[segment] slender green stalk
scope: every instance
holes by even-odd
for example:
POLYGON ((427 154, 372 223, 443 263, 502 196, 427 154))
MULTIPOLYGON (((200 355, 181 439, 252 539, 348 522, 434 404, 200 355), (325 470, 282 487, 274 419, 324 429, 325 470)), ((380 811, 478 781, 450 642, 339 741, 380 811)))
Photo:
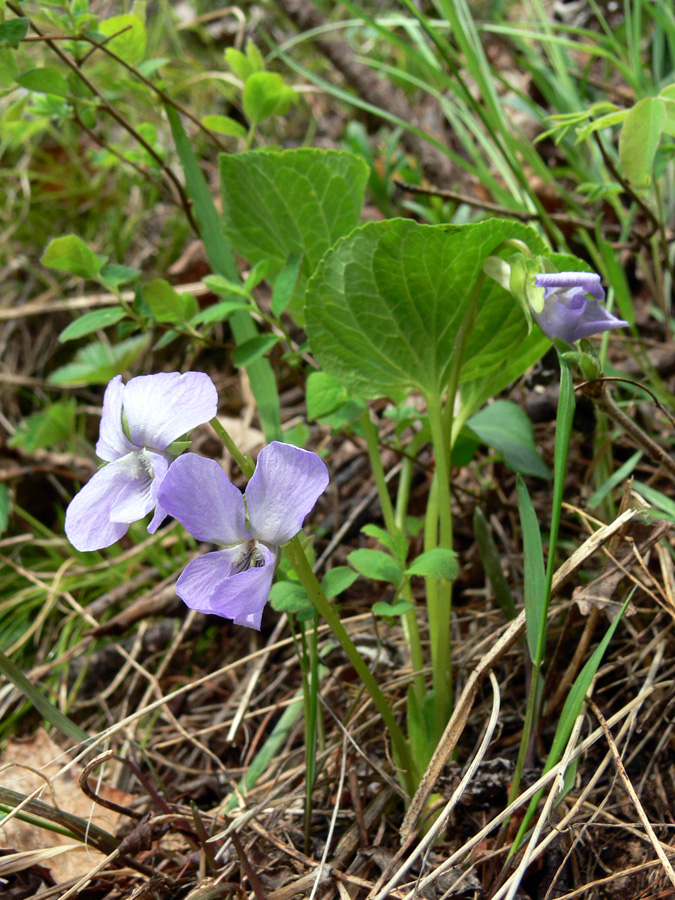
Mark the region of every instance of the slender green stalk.
MULTIPOLYGON (((427 578, 427 599, 432 655, 432 673, 435 696, 435 728, 439 739, 451 714, 453 699, 450 636, 452 597, 452 584, 445 580, 427 578)), ((442 404, 438 396, 428 396, 427 405, 435 457, 436 469, 434 480, 436 489, 435 504, 437 512, 438 532, 434 521, 433 531, 439 535, 435 546, 451 550, 453 546, 453 531, 450 486, 449 456, 444 428, 442 404)), ((425 534, 425 549, 433 549, 427 546, 429 536, 425 534)), ((453 401, 449 397, 448 404, 453 401)))
POLYGON ((401 767, 399 774, 406 790, 412 796, 420 778, 408 744, 396 720, 387 700, 365 662, 356 648, 334 609, 327 599, 306 557, 297 535, 285 546, 285 551, 294 570, 318 611, 330 627, 356 671, 387 726, 391 739, 397 764, 401 767))
MULTIPOLYGON (((547 632, 547 616, 550 600, 552 580, 554 572, 557 542, 562 510, 562 502, 569 450, 575 402, 573 383, 570 368, 566 361, 560 357, 561 378, 556 430, 553 497, 550 534, 544 595, 544 606, 535 655, 532 661, 532 672, 521 741, 508 802, 510 804, 518 795, 521 779, 537 718, 541 696, 541 669, 545 651, 547 632)), ((503 827, 500 837, 506 832, 503 827)))
POLYGON ((389 493, 386 477, 379 450, 378 437, 377 431, 371 419, 369 410, 365 409, 359 418, 363 429, 368 451, 369 460, 375 481, 387 531, 394 536, 400 530, 396 523, 394 510, 389 493))
MULTIPOLYGON (((361 422, 366 440, 371 468, 375 479, 386 529, 393 536, 403 532, 403 517, 408 504, 406 495, 402 513, 398 506, 398 501, 401 496, 400 489, 397 498, 397 510, 393 508, 379 450, 378 435, 367 408, 361 415, 361 422)), ((415 610, 410 610, 401 617, 402 624, 411 655, 412 668, 415 674, 414 687, 417 699, 421 704, 425 693, 425 686, 423 673, 424 660, 415 610)), ((407 579, 402 583, 401 592, 404 599, 412 603, 413 599, 410 583, 407 579)), ((408 464, 408 470, 412 471, 412 461, 407 457, 403 462, 403 468, 408 464)))
POLYGON ((210 423, 225 446, 230 453, 244 475, 248 478, 252 477, 255 467, 252 461, 242 454, 223 425, 220 422, 216 416, 210 422, 210 423))

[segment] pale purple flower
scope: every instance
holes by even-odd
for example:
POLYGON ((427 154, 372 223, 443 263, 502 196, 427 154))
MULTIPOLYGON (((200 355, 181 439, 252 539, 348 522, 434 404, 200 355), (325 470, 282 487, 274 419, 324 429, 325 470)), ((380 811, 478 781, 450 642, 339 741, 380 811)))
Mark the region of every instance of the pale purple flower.
POLYGON ((535 286, 544 288, 544 308, 539 312, 533 309, 533 314, 542 331, 551 339, 559 338, 570 344, 581 339, 615 328, 628 326, 629 323, 614 316, 600 304, 605 298, 605 292, 600 283, 600 277, 597 273, 579 272, 538 274, 535 278, 535 286))
POLYGON ((199 541, 224 545, 228 548, 208 553, 190 562, 177 581, 176 593, 193 609, 231 619, 237 624, 259 629, 263 610, 268 598, 278 557, 278 548, 300 531, 303 521, 327 486, 329 479, 327 467, 315 453, 287 444, 273 441, 260 452, 255 471, 248 484, 245 496, 233 485, 217 462, 191 453, 185 454, 173 463, 160 488, 159 499, 164 509, 178 520, 199 541))
POLYGON ((82 551, 101 549, 114 543, 128 531, 129 524, 142 518, 154 509, 154 514, 147 531, 153 535, 167 514, 157 501, 158 489, 166 474, 173 456, 168 449, 172 443, 193 428, 210 420, 216 415, 218 401, 216 387, 206 374, 195 372, 182 373, 164 373, 134 377, 124 386, 119 374, 108 384, 104 396, 99 438, 95 453, 108 464, 99 469, 71 502, 66 512, 65 525, 66 535, 75 548, 82 551))

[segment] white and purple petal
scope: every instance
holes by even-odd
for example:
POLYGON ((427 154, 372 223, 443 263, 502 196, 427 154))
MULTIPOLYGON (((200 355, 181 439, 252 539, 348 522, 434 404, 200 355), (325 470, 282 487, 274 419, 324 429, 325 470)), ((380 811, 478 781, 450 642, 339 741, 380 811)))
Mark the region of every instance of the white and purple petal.
POLYGON ((132 442, 139 447, 151 447, 158 450, 164 450, 173 442, 196 426, 207 422, 216 415, 218 402, 216 387, 207 374, 196 372, 182 373, 162 373, 132 378, 124 387, 123 403, 132 442))
POLYGON ((66 510, 65 531, 69 540, 77 550, 88 551, 100 549, 110 546, 122 537, 128 531, 129 523, 111 522, 111 509, 118 495, 127 485, 129 480, 127 474, 114 463, 110 463, 96 472, 89 481, 73 499, 66 510))
POLYGON ((155 474, 158 473, 162 479, 168 467, 167 461, 159 454, 146 450, 137 450, 111 464, 126 475, 125 484, 118 493, 110 509, 111 521, 130 523, 141 519, 155 507, 157 491, 155 484, 155 474))
POLYGON ((241 548, 237 547, 206 554, 190 562, 176 583, 176 592, 190 608, 231 619, 237 624, 259 629, 263 610, 268 598, 275 570, 276 553, 263 546, 259 546, 265 565, 237 572, 236 567, 241 555, 241 548))
POLYGON ((601 284, 601 278, 599 274, 591 272, 564 272, 560 273, 548 273, 540 274, 535 277, 535 285, 545 289, 545 298, 551 291, 562 288, 579 287, 584 292, 601 301, 605 299, 605 291, 601 284))
POLYGON ((535 279, 536 286, 544 288, 544 308, 539 312, 533 310, 533 314, 542 331, 552 340, 557 338, 571 344, 581 339, 615 328, 626 327, 629 323, 612 315, 601 303, 606 294, 600 283, 600 276, 595 273, 575 272, 539 274, 535 279))
POLYGON ((229 480, 226 474, 215 460, 203 458, 193 453, 186 453, 172 463, 158 491, 158 501, 168 514, 179 520, 183 525, 197 540, 228 545, 251 539, 245 523, 245 505, 243 495, 229 480))
POLYGON ((109 382, 104 395, 99 437, 96 447, 96 454, 101 459, 111 462, 124 456, 136 448, 129 440, 123 430, 122 412, 124 391, 125 387, 122 383, 122 375, 117 375, 109 382))
POLYGON ((246 501, 251 537, 279 547, 300 531, 304 520, 328 485, 329 477, 328 469, 318 455, 289 444, 273 441, 260 452, 255 471, 246 489, 246 501))

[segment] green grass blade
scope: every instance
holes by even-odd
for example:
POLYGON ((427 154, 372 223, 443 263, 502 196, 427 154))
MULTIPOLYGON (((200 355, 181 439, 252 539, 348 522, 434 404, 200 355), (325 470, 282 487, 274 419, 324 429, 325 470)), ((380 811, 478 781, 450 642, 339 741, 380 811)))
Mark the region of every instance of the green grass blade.
MULTIPOLYGON (((176 110, 169 105, 165 107, 176 147, 185 175, 187 192, 194 205, 193 210, 208 257, 214 273, 221 275, 236 283, 241 283, 229 243, 223 231, 222 224, 207 184, 176 110)), ((245 368, 254 394, 263 431, 267 440, 282 440, 279 396, 275 376, 268 359, 260 358, 245 368)), ((258 330, 248 311, 241 310, 233 313, 230 322, 237 346, 259 335, 258 330)))
POLYGON ((542 639, 542 631, 546 629, 547 596, 545 571, 541 538, 538 520, 528 491, 522 476, 517 476, 517 494, 523 537, 524 559, 524 597, 526 617, 526 630, 529 652, 533 662, 539 661, 540 646, 544 643, 542 639))
MULTIPOLYGON (((610 641, 636 589, 633 588, 618 614, 611 624, 602 640, 575 680, 563 708, 543 774, 549 771, 559 762, 571 735, 574 724, 580 712, 587 693, 598 670, 610 641)), ((544 790, 543 788, 531 800, 520 828, 509 853, 510 856, 517 852, 529 827, 544 790)))
POLYGON ((18 688, 40 713, 43 717, 68 737, 80 743, 90 742, 91 737, 74 723, 45 697, 28 679, 12 660, 0 650, 0 672, 18 688))

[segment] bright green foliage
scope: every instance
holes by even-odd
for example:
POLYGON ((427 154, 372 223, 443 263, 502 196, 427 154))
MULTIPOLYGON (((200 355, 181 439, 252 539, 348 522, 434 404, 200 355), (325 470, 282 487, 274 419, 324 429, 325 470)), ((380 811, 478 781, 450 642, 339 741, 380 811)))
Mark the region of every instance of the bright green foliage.
POLYGON ((307 416, 309 420, 318 419, 333 412, 346 402, 349 396, 341 382, 326 372, 312 372, 307 379, 306 388, 306 394, 307 416))
POLYGON ((246 128, 240 123, 230 117, 221 115, 208 115, 201 120, 203 125, 207 128, 216 133, 224 135, 245 138, 247 133, 246 128))
POLYGON ((297 582, 284 580, 286 581, 277 581, 272 587, 270 594, 270 603, 277 612, 283 612, 293 614, 303 613, 307 610, 313 611, 313 606, 311 600, 303 586, 297 582))
MULTIPOLYGON (((483 261, 508 239, 516 238, 525 242, 535 254, 545 252, 540 236, 526 226, 495 219, 463 226, 422 226, 410 220, 396 219, 364 225, 329 250, 307 288, 305 311, 310 348, 324 368, 356 394, 366 397, 391 396, 416 388, 424 392, 442 392, 449 376, 457 335, 471 301, 472 292, 482 273, 483 261)), ((462 362, 460 382, 486 378, 503 370, 505 360, 513 360, 517 375, 532 362, 524 353, 521 368, 520 345, 527 336, 527 324, 520 308, 507 291, 491 279, 484 280, 462 362)), ((537 336, 542 353, 545 346, 537 336)))
POLYGON ((322 579, 321 586, 327 598, 332 599, 340 594, 350 587, 358 577, 358 573, 346 566, 336 566, 328 571, 322 579))
POLYGON ((16 46, 26 35, 28 30, 29 22, 28 18, 22 17, 17 17, 0 23, 0 48, 8 46, 16 46))
POLYGON ((323 254, 340 238, 359 224, 368 172, 364 161, 349 153, 303 148, 279 152, 260 150, 219 157, 226 231, 234 249, 251 263, 270 258, 274 270, 280 271, 292 258, 303 257, 295 297, 301 297, 307 279, 316 268, 323 254))
POLYGON ((130 369, 134 362, 147 347, 149 340, 148 335, 142 334, 125 340, 111 347, 98 342, 86 345, 78 350, 72 362, 54 371, 49 378, 50 383, 60 385, 79 385, 107 384, 114 376, 130 369))
POLYGON ((105 261, 94 253, 81 238, 75 235, 67 235, 54 239, 49 243, 41 260, 44 266, 85 278, 96 279, 105 261))
POLYGON ((664 129, 666 118, 665 102, 658 98, 643 98, 631 109, 625 120, 620 134, 619 153, 623 173, 636 188, 647 188, 651 183, 654 160, 664 129))
POLYGON ((87 313, 77 319, 64 329, 59 336, 59 341, 64 342, 76 339, 98 330, 103 329, 120 321, 127 315, 124 309, 119 306, 114 307, 108 307, 87 313))
POLYGON ((76 402, 73 398, 51 404, 39 412, 29 416, 23 420, 15 433, 8 441, 10 447, 21 447, 28 453, 32 453, 39 449, 54 449, 59 443, 69 440, 75 431, 75 414, 76 402))
POLYGON ((524 600, 525 604, 527 641, 531 659, 539 663, 541 659, 539 649, 542 636, 546 628, 547 597, 546 592, 546 577, 540 529, 536 513, 526 486, 522 478, 518 475, 517 492, 521 524, 523 535, 524 559, 524 600))
POLYGON ((548 479, 551 475, 546 465, 537 451, 532 424, 526 412, 517 404, 504 400, 497 400, 478 412, 467 421, 467 426, 486 444, 502 454, 506 463, 513 471, 548 479))
POLYGON ((348 556, 348 560, 357 572, 365 577, 398 585, 403 577, 403 573, 397 563, 391 555, 382 551, 363 548, 351 552, 348 556))
POLYGON ((107 37, 117 35, 106 42, 106 46, 126 62, 136 66, 145 56, 147 42, 145 24, 137 15, 131 13, 111 17, 98 23, 97 31, 107 37))
POLYGON ((156 322, 175 324, 185 322, 198 313, 199 308, 194 296, 188 293, 179 294, 168 282, 162 279, 157 279, 143 286, 142 291, 143 298, 148 305, 156 322))
POLYGON ((243 366, 247 366, 266 355, 279 341, 280 337, 274 334, 261 334, 238 345, 233 351, 231 355, 231 359, 234 365, 239 367, 243 366))
POLYGON ((435 548, 419 555, 406 570, 405 574, 411 576, 420 576, 438 578, 443 578, 449 581, 454 581, 458 575, 459 569, 457 554, 453 551, 441 548, 435 548))
POLYGON ((243 102, 244 112, 253 126, 275 114, 284 115, 298 98, 295 91, 284 83, 283 79, 278 73, 266 72, 255 72, 247 79, 243 93, 243 102))
POLYGON ((39 93, 44 93, 62 97, 67 97, 69 93, 68 85, 66 79, 60 70, 50 67, 37 67, 28 70, 20 74, 16 79, 19 84, 27 90, 39 93))

